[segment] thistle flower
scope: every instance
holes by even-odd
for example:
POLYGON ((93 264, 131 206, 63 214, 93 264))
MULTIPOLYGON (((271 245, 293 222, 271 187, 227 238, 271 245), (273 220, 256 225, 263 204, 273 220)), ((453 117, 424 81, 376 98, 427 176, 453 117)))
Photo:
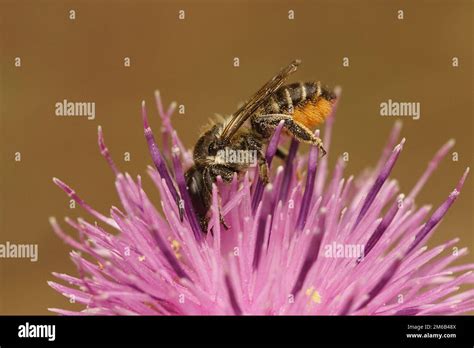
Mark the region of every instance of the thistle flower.
MULTIPOLYGON (((413 189, 407 195, 399 194, 397 182, 389 176, 403 148, 405 138, 396 145, 402 125, 396 123, 376 168, 358 178, 343 178, 344 161, 339 159, 332 175, 328 177, 328 157, 319 158, 316 146, 306 156, 297 153, 298 143, 293 140, 285 163, 274 170, 269 184, 264 187, 253 170, 225 185, 219 180, 213 188, 210 227, 213 233, 201 233, 185 185, 183 170, 192 165, 192 157, 173 129, 170 120, 175 104, 165 110, 157 92, 156 103, 162 122, 162 152, 158 147, 149 124, 144 102, 142 108, 144 131, 154 165, 147 170, 160 194, 163 213, 157 211, 142 188, 142 180, 120 172, 108 152, 100 126, 98 132, 99 149, 116 176, 115 185, 123 208, 112 207, 108 216, 95 211, 67 185, 55 177, 54 182, 96 219, 92 223, 80 218, 76 221, 66 218, 66 223, 78 231, 78 240, 66 235, 53 217, 51 223, 54 231, 75 250, 70 254, 80 276, 52 273, 68 285, 49 281, 51 288, 84 305, 84 310, 77 312, 53 308, 49 310, 66 315, 116 314, 161 315, 234 314, 294 315, 301 314, 328 315, 426 315, 463 313, 474 309, 474 288, 459 292, 460 286, 474 282, 473 264, 451 266, 452 262, 467 253, 466 247, 450 254, 449 250, 460 241, 456 238, 430 249, 425 244, 458 196, 468 174, 468 167, 447 199, 430 215, 430 206, 416 207, 415 198, 432 173, 455 143, 450 140, 438 151, 413 189), (347 246, 362 246, 362 255, 347 255, 347 246), (219 208, 230 228, 226 230, 220 226, 219 208)), ((280 139, 282 124, 276 130, 267 148, 266 159, 270 166, 280 139)), ((329 149, 334 119, 332 114, 326 124, 323 143, 329 149)))

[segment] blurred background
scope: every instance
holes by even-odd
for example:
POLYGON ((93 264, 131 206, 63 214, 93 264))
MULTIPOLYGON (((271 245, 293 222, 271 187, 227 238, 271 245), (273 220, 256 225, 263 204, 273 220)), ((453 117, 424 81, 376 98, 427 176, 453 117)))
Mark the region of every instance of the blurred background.
MULTIPOLYGON (((120 169, 144 177, 144 188, 156 203, 159 198, 145 171, 151 161, 143 135, 140 111, 141 100, 146 99, 153 129, 158 136, 160 124, 154 106, 153 91, 159 88, 165 103, 174 101, 185 106, 185 114, 174 114, 173 123, 187 147, 192 147, 199 134, 199 128, 215 113, 228 114, 281 68, 297 57, 304 62, 292 80, 319 80, 330 86, 341 85, 343 93, 336 120, 329 158, 332 167, 340 153, 347 152, 351 156, 344 176, 360 173, 365 167, 375 166, 395 119, 403 119, 402 135, 408 140, 392 174, 398 179, 402 192, 408 193, 436 151, 450 138, 456 139, 457 162, 449 154, 418 197, 417 204, 442 204, 468 165, 472 167, 473 151, 473 1, 465 1, 177 1, 10 1, 0 0, 0 76, 1 148, 0 179, 0 242, 39 244, 39 261, 0 259, 0 314, 48 314, 48 307, 79 308, 47 286, 52 271, 77 274, 68 254, 70 250, 51 230, 47 217, 84 217, 93 221, 80 207, 71 210, 68 197, 51 182, 52 177, 58 177, 70 185, 91 205, 106 215, 111 206, 119 204, 114 185, 114 176, 97 149, 97 125, 103 126, 107 145, 120 169), (421 103, 421 118, 415 121, 408 117, 380 117, 380 103, 389 100, 421 103), (55 104, 64 100, 96 103, 96 118, 55 116, 55 104), (21 67, 15 67, 15 57, 21 57, 21 67), (130 67, 124 67, 124 57, 130 57, 130 67), (21 152, 21 162, 15 162, 15 152, 21 152), (124 161, 124 152, 130 152, 130 161, 124 161), (453 56, 458 58, 459 66, 453 67, 453 56), (179 20, 180 10, 184 10, 185 20, 179 20), (349 58, 349 66, 343 66, 344 57, 349 58), (288 19, 290 10, 294 11, 294 20, 288 19), (75 10, 75 20, 70 19, 71 10, 75 10), (241 66, 233 67, 236 56, 241 66)), ((473 179, 471 175, 458 199, 430 241, 433 245, 460 236, 460 246, 473 247, 473 179)), ((460 260, 464 263, 474 261, 472 254, 460 260)), ((67 232, 74 232, 61 223, 67 232)))

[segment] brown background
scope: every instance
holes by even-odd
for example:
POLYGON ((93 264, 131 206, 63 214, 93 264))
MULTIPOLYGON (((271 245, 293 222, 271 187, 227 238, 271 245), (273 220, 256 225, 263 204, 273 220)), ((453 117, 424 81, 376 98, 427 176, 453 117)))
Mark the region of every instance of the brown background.
MULTIPOLYGON (((186 114, 174 117, 174 124, 187 146, 191 146, 198 135, 199 126, 216 112, 228 114, 282 66, 297 57, 304 61, 294 80, 318 79, 329 85, 342 85, 343 96, 336 122, 330 157, 331 165, 340 153, 348 151, 350 156, 346 177, 376 163, 395 118, 379 117, 379 103, 388 100, 421 102, 421 120, 405 118, 402 134, 408 141, 394 171, 402 191, 407 193, 439 147, 450 138, 455 138, 459 161, 445 160, 419 196, 418 204, 433 203, 436 207, 445 199, 467 166, 472 166, 473 133, 472 68, 473 1, 447 1, 440 1, 167 1, 63 1, 0 1, 1 35, 1 157, 0 242, 39 243, 39 261, 33 264, 28 260, 0 260, 0 314, 46 314, 48 307, 71 307, 65 299, 47 286, 51 270, 76 274, 68 255, 70 248, 57 239, 49 226, 48 216, 88 217, 81 208, 69 209, 68 198, 50 181, 53 176, 63 179, 94 207, 106 214, 112 204, 118 204, 111 172, 97 150, 96 127, 103 125, 107 144, 120 168, 133 174, 143 174, 146 189, 157 202, 157 195, 145 172, 146 166, 151 163, 143 136, 139 111, 142 98, 147 101, 154 131, 160 130, 153 103, 153 90, 159 87, 166 102, 175 100, 186 105, 186 114), (55 117, 55 103, 63 100, 96 102, 96 119, 55 117), (460 68, 451 67, 452 56, 459 56, 460 68), (350 68, 341 67, 343 56, 350 57, 350 68), (22 57, 22 68, 14 68, 14 57, 22 57), (76 9, 76 21, 68 20, 69 9, 76 9), (177 19, 179 9, 186 9, 186 20, 177 19), (287 20, 288 9, 295 10, 296 20, 287 20), (131 57, 131 68, 122 67, 125 56, 131 57), (122 154, 128 150, 133 160, 124 163, 122 154), (397 9, 404 9, 405 20, 397 20, 397 9), (240 57, 241 67, 233 68, 233 57, 240 57), (23 161, 16 163, 13 154, 19 150, 23 161)), ((431 241, 432 245, 460 235, 463 244, 473 248, 473 181, 471 175, 462 193, 431 241)), ((472 254, 463 261, 474 261, 472 254)))

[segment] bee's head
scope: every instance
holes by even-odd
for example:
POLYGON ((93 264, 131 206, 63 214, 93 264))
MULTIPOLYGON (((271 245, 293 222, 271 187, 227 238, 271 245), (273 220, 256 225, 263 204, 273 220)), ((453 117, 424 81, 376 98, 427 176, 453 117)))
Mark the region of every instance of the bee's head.
POLYGON ((208 152, 209 156, 216 156, 218 152, 224 148, 225 148, 225 144, 218 138, 215 139, 211 141, 210 142, 208 146, 208 152))
POLYGON ((226 145, 220 138, 219 129, 217 125, 212 128, 201 135, 194 147, 194 158, 195 162, 205 161, 207 157, 212 156, 216 156, 220 150, 224 149, 226 145))

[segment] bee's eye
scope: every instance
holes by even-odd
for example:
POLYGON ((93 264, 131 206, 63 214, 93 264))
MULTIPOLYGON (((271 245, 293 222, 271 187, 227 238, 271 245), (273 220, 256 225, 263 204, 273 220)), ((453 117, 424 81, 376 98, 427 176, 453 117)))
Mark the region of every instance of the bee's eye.
POLYGON ((209 145, 208 150, 209 155, 213 156, 217 154, 217 147, 215 142, 211 142, 209 145))

